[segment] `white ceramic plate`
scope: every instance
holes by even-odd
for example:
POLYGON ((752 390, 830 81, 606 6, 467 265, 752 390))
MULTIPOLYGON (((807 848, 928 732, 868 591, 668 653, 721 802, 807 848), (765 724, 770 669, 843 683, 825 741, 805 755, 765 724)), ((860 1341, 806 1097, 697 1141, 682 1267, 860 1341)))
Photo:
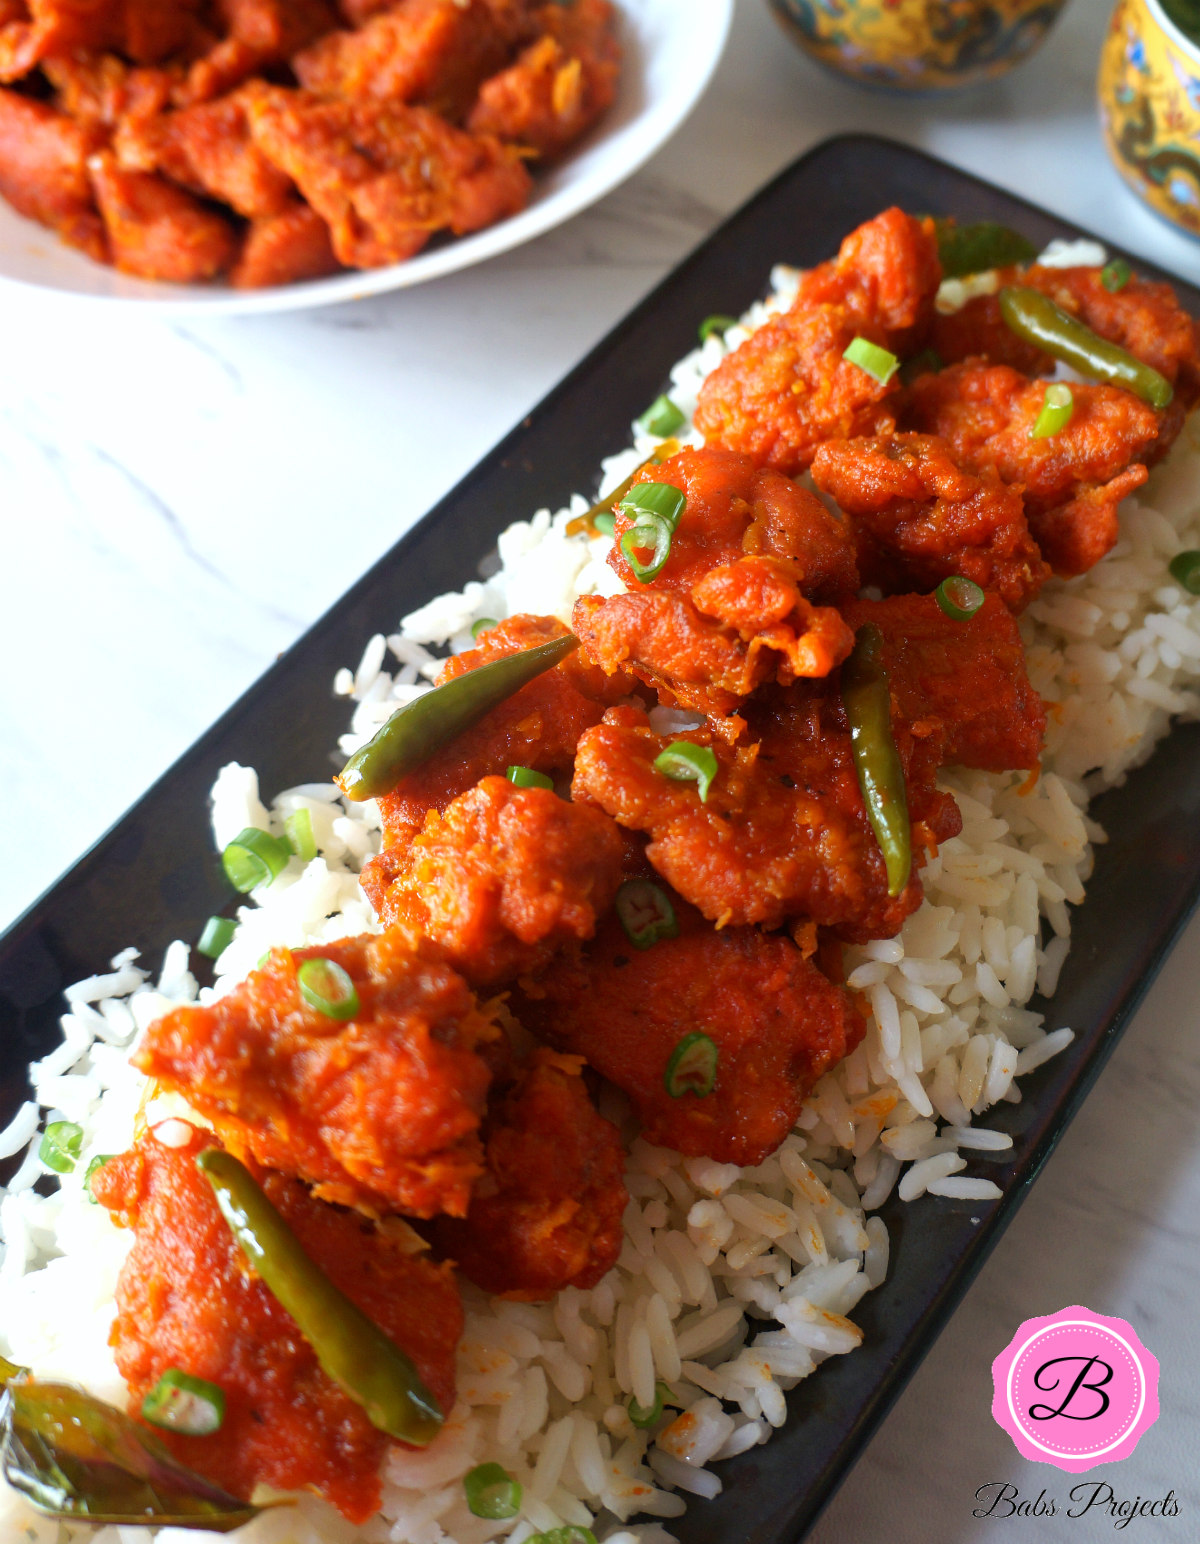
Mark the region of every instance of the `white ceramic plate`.
POLYGON ((705 89, 720 59, 729 29, 734 0, 618 0, 624 60, 617 101, 607 115, 567 158, 544 174, 536 174, 532 202, 522 213, 470 236, 446 242, 406 262, 375 270, 346 272, 319 280, 255 291, 239 291, 223 285, 180 286, 128 278, 64 246, 52 232, 18 215, 0 198, 0 283, 110 303, 134 304, 161 314, 245 314, 297 309, 355 299, 425 282, 484 260, 530 240, 577 214, 633 174, 678 129, 705 89))

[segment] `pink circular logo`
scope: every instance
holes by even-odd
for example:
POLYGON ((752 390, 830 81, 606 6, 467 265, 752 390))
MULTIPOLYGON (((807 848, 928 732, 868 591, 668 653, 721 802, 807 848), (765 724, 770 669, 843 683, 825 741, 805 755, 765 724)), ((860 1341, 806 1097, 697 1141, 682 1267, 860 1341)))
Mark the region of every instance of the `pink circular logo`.
POLYGON ((1074 1305, 1049 1316, 1027 1319, 993 1365, 994 1396, 992 1414, 1024 1457, 1076 1473, 1130 1456, 1141 1436, 1158 1418, 1158 1363, 1126 1321, 1101 1315, 1074 1305))

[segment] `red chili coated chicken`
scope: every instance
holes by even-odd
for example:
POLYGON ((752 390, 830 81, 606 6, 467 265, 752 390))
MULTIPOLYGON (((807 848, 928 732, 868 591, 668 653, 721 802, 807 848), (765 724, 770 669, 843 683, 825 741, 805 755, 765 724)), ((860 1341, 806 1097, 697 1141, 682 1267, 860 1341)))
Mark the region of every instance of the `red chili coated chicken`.
POLYGON ((848 994, 826 978, 787 937, 741 926, 714 930, 692 908, 675 899, 679 937, 661 938, 648 949, 634 948, 616 917, 605 922, 592 945, 561 956, 518 1002, 522 1021, 553 1045, 578 1054, 631 1097, 647 1141, 721 1161, 753 1166, 770 1155, 792 1128, 804 1097, 818 1079, 858 1045, 865 1023, 848 994), (709 1068, 714 1074, 710 1092, 668 1090, 668 1068, 681 1040, 698 1032, 708 1037, 712 1047, 709 1068))
MULTIPOLYGON (((182 1462, 247 1501, 259 1484, 283 1491, 313 1489, 355 1523, 366 1523, 382 1502, 379 1468, 390 1441, 323 1370, 294 1321, 251 1270, 194 1159, 216 1142, 211 1134, 174 1119, 147 1133, 132 1150, 105 1163, 90 1179, 93 1194, 135 1238, 118 1280, 116 1317, 110 1339, 135 1412, 166 1370, 179 1369, 220 1387, 226 1402, 221 1429, 204 1436, 156 1433, 182 1462)), ((255 1170, 258 1179, 311 1260, 411 1359, 445 1414, 454 1406, 456 1346, 464 1323, 452 1271, 408 1250, 402 1236, 314 1199, 295 1180, 255 1170)))
MULTIPOLYGON (((867 820, 853 762, 849 732, 836 696, 822 687, 769 693, 746 707, 748 730, 741 748, 727 747, 705 727, 676 737, 713 749, 719 770, 703 802, 694 782, 673 781, 652 764, 672 739, 653 733, 642 711, 618 707, 580 738, 573 789, 576 798, 597 804, 623 825, 651 836, 645 856, 674 888, 720 927, 759 924, 770 928, 799 919, 834 928, 850 941, 893 935, 923 897, 915 872, 901 895, 890 898, 883 858, 867 820)), ((896 736, 905 766, 915 851, 956 834, 962 826, 952 799, 932 787, 937 765, 910 733, 896 736)))
POLYGON ((626 1156, 617 1129, 594 1109, 582 1076, 583 1059, 542 1049, 535 1050, 525 1064, 496 1080, 484 1129, 486 1167, 464 1219, 439 1217, 425 1229, 440 1254, 454 1261, 468 1278, 487 1291, 527 1299, 544 1299, 568 1286, 592 1288, 614 1265, 623 1243, 622 1217, 628 1199, 623 1177, 626 1156))
MULTIPOLYGON (((602 717, 605 707, 630 692, 634 683, 630 677, 609 677, 574 653, 558 665, 540 675, 435 754, 378 801, 384 828, 384 852, 364 870, 363 883, 373 895, 382 895, 390 878, 391 848, 406 849, 431 809, 441 811, 485 776, 504 775, 510 765, 526 766, 547 775, 569 774, 579 734, 602 717)), ((567 630, 556 618, 521 614, 484 631, 476 647, 448 660, 438 678, 440 684, 494 660, 563 637, 567 630)))
POLYGON ((565 944, 592 937, 598 917, 608 909, 620 883, 626 847, 618 827, 600 811, 571 803, 546 788, 518 788, 504 777, 488 776, 440 812, 431 809, 410 847, 394 848, 395 866, 376 861, 363 883, 382 920, 433 940, 449 961, 475 988, 495 985, 541 967, 565 944))
POLYGON ((761 326, 706 379, 700 394, 694 421, 709 442, 745 453, 759 463, 791 475, 807 467, 822 440, 891 432, 898 379, 880 380, 843 356, 856 336, 898 355, 914 350, 932 318, 934 298, 941 276, 932 221, 918 221, 898 210, 890 210, 855 230, 845 241, 837 259, 805 274, 792 309, 761 326))
POLYGON ((812 463, 812 478, 852 519, 863 581, 888 593, 932 589, 947 576, 961 575, 998 594, 1011 611, 1019 612, 1037 595, 1050 572, 1026 524, 1021 493, 989 470, 981 477, 959 467, 945 442, 929 435, 898 434, 867 439, 825 441, 812 463))
POLYGON ((1044 403, 1046 385, 1007 366, 970 361, 918 377, 907 390, 903 412, 904 426, 945 439, 957 464, 981 476, 990 472, 1023 489, 1028 526, 1044 557, 1055 571, 1066 576, 1086 571, 1115 544, 1117 534, 1117 504, 1146 480, 1145 457, 1154 445, 1160 429, 1159 415, 1129 392, 1108 385, 1074 384, 1071 389, 1075 411, 1065 429, 1041 439, 1030 436, 1044 403))
POLYGON ((398 1211, 425 1218, 443 1210, 462 1216, 483 1163, 478 1131, 492 1074, 481 1054, 500 1034, 460 977, 441 961, 437 952, 394 931, 296 951, 277 949, 238 987, 210 1005, 177 1008, 152 1024, 133 1058, 140 1070, 182 1093, 239 1154, 248 1150, 259 1163, 305 1179, 322 1198, 359 1208, 370 1215, 398 1211), (348 974, 359 1000, 352 1017, 343 1021, 314 1007, 301 993, 297 970, 313 958, 332 961, 348 974))

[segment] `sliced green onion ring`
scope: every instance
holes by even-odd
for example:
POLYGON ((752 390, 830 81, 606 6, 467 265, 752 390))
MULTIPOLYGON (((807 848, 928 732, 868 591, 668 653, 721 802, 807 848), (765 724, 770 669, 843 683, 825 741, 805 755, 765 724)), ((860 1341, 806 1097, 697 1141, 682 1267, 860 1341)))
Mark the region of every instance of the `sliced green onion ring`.
POLYGON ((711 748, 697 745, 685 740, 671 742, 653 761, 654 768, 673 781, 696 781, 701 802, 707 802, 709 790, 718 770, 717 758, 711 748))
POLYGON ((305 1002, 322 1014, 339 1021, 354 1019, 360 1008, 360 999, 351 977, 339 964, 329 959, 318 957, 304 960, 296 973, 300 993, 305 1002))
POLYGON ((317 846, 313 832, 311 811, 301 807, 285 818, 285 829, 292 852, 304 862, 309 862, 317 856, 317 846))
POLYGON ((633 1425, 639 1429, 647 1429, 656 1424, 663 1414, 664 1405, 673 1399, 671 1390, 665 1382, 658 1380, 655 1385, 655 1398, 653 1404, 648 1407, 641 1406, 636 1399, 631 1397, 627 1405, 627 1412, 633 1425))
POLYGON ((620 544, 622 553, 634 575, 640 582, 648 583, 658 576, 670 555, 672 532, 665 520, 651 516, 642 516, 638 524, 623 533, 620 544), (650 562, 645 562, 637 555, 638 551, 651 551, 650 562))
POLYGON ((686 421, 685 415, 669 397, 665 394, 658 397, 637 421, 637 425, 645 432, 663 440, 674 434, 686 421))
POLYGON ((671 1098, 679 1098, 689 1092, 703 1099, 711 1094, 715 1085, 719 1058, 717 1046, 707 1034, 696 1030, 686 1035, 679 1041, 668 1060, 664 1076, 664 1085, 671 1098))
POLYGON ((737 324, 738 318, 725 314, 714 314, 705 318, 701 323, 698 329, 698 336, 701 344, 705 343, 714 333, 723 337, 724 333, 737 324))
POLYGON ((566 1525, 528 1536, 524 1544, 597 1544, 596 1537, 590 1529, 576 1525, 566 1525))
POLYGON ((470 630, 473 641, 477 641, 482 633, 498 625, 497 619, 489 617, 483 617, 476 620, 472 625, 470 630))
POLYGON ((1190 594, 1200 594, 1200 550, 1186 550, 1176 555, 1168 566, 1169 572, 1190 594))
POLYGON ((985 592, 978 584, 964 576, 948 576, 936 587, 935 596, 940 609, 949 617, 959 622, 972 618, 985 602, 985 592))
POLYGON ((235 889, 242 893, 248 893, 263 884, 272 882, 286 867, 291 855, 291 850, 287 843, 257 828, 245 828, 222 852, 222 862, 226 875, 235 889))
POLYGON ((521 1484, 498 1463, 488 1462, 476 1466, 465 1475, 463 1483, 468 1506, 473 1515, 490 1520, 500 1520, 515 1517, 521 1508, 523 1490, 521 1484))
POLYGON ((843 359, 858 367, 882 385, 887 385, 900 367, 900 360, 892 353, 862 336, 856 336, 844 351, 843 359))
POLYGON ((613 536, 615 525, 615 516, 613 512, 601 510, 594 518, 592 523, 595 530, 601 534, 609 536, 613 536))
POLYGON ((209 958, 216 959, 223 953, 232 939, 236 930, 236 923, 231 919, 213 915, 207 921, 196 946, 197 952, 209 958))
POLYGON ((1074 398, 1070 386, 1058 381, 1047 386, 1039 416, 1030 431, 1030 438, 1038 439, 1051 437, 1067 427, 1074 414, 1074 398))
POLYGON ((1127 286, 1132 277, 1132 271, 1129 264, 1123 258, 1114 258, 1101 269, 1100 280, 1104 288, 1111 293, 1118 293, 1127 286))
POLYGON ((648 949, 661 939, 678 937, 679 927, 674 908, 666 892, 658 885, 646 880, 630 880, 623 883, 616 894, 615 906, 618 918, 630 942, 639 950, 648 949))
POLYGON ((669 483, 649 482, 635 485, 618 504, 618 509, 637 525, 645 517, 662 520, 673 534, 686 507, 686 496, 680 489, 669 483))
POLYGON ((162 1375, 155 1387, 144 1396, 141 1408, 141 1416, 152 1425, 189 1436, 203 1436, 212 1434, 221 1428, 225 1414, 225 1394, 219 1386, 175 1368, 169 1368, 162 1375))
POLYGON ((47 1128, 39 1145, 38 1156, 41 1162, 56 1173, 68 1174, 73 1172, 82 1149, 83 1129, 76 1123, 60 1121, 51 1123, 47 1128))
POLYGON ((516 786, 522 788, 535 788, 552 790, 554 786, 552 778, 530 767, 518 765, 512 765, 507 768, 506 778, 516 786))
POLYGON ((84 1175, 84 1190, 88 1200, 93 1204, 98 1204, 91 1188, 91 1181, 94 1174, 112 1160, 115 1155, 111 1154, 96 1154, 90 1161, 84 1175))

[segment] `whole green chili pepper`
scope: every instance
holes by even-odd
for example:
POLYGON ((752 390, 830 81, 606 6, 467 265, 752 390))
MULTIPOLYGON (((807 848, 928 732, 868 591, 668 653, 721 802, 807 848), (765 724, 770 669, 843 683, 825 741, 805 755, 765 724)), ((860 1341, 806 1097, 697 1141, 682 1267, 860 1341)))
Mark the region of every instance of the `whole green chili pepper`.
POLYGON ((842 667, 841 682, 842 699, 850 725, 854 763, 869 822, 883 854, 888 878, 888 893, 892 898, 901 894, 908 882, 912 864, 912 841, 904 774, 891 727, 889 683, 881 658, 882 636, 878 627, 869 622, 858 629, 854 650, 842 667))
POLYGON ((23 1369, 0 1359, 0 1468, 4 1479, 38 1510, 52 1517, 95 1524, 162 1525, 226 1533, 252 1520, 262 1509, 241 1501, 179 1463, 151 1432, 121 1411, 70 1385, 36 1381, 23 1369))
POLYGON ((1104 339, 1041 292, 1024 287, 1007 286, 999 292, 999 305, 1004 321, 1015 334, 1087 376, 1127 389, 1156 410, 1165 409, 1173 398, 1173 388, 1164 376, 1116 344, 1104 339))
POLYGON ((389 792, 406 775, 495 707, 577 648, 580 641, 570 632, 562 637, 509 656, 504 656, 458 676, 399 708, 368 743, 351 756, 336 781, 349 798, 358 802, 389 792))
POLYGON ((365 1410, 372 1424, 394 1438, 422 1448, 434 1439, 443 1424, 444 1415, 410 1359, 313 1262, 247 1169, 227 1151, 213 1147, 200 1152, 195 1161, 211 1184, 221 1210, 243 1252, 266 1287, 297 1324, 325 1372, 365 1410))
POLYGON ((951 219, 935 219, 935 226, 939 256, 944 278, 957 278, 986 271, 990 269, 1027 263, 1035 257, 1037 249, 1025 236, 996 222, 986 221, 961 226, 951 219))

